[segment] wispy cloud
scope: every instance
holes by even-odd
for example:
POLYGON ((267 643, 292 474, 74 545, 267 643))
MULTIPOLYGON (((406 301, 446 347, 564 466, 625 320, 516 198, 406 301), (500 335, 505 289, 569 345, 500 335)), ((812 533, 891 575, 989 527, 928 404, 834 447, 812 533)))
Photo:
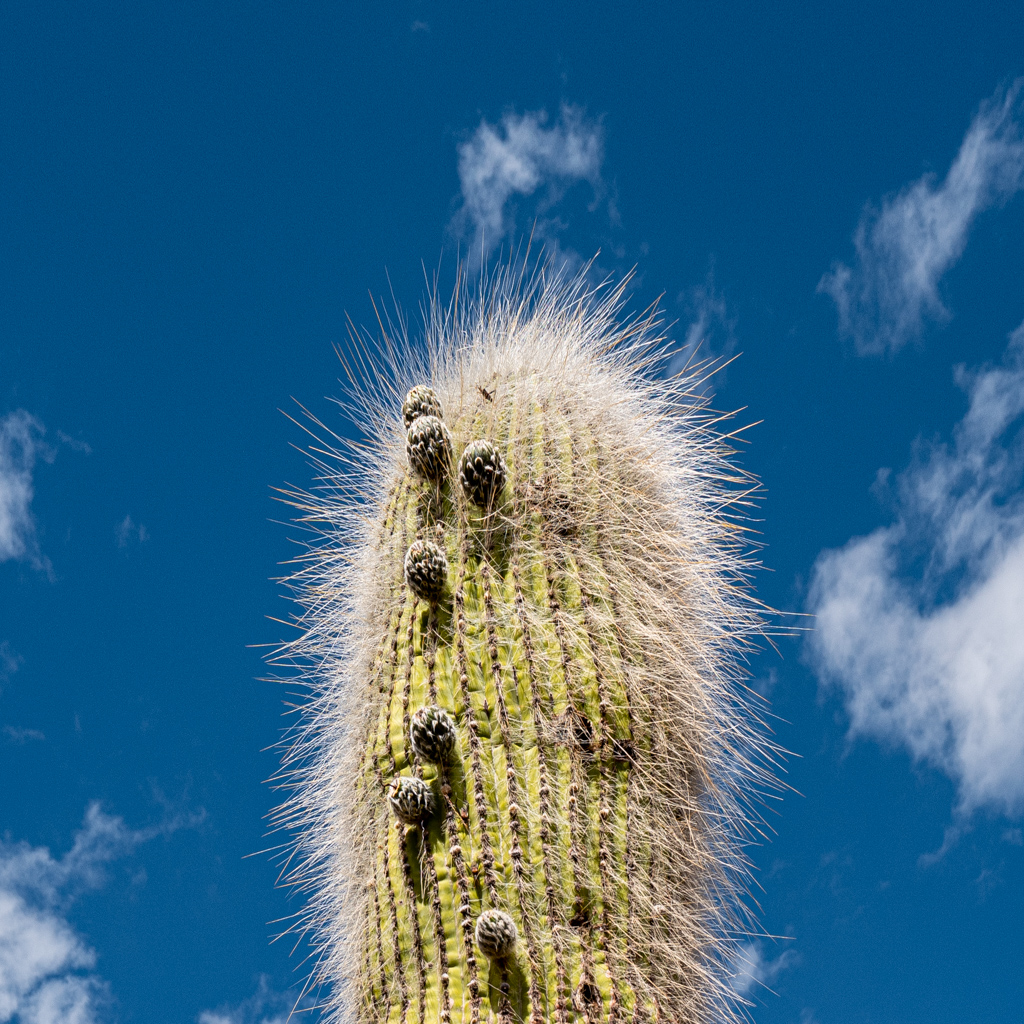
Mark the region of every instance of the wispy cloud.
POLYGON ((45 741, 45 734, 39 730, 9 725, 6 725, 2 728, 4 733, 10 741, 19 745, 23 745, 30 741, 45 741))
POLYGON ((552 209, 570 187, 584 180, 593 187, 595 205, 604 192, 601 171, 604 155, 604 136, 601 122, 587 117, 581 108, 563 104, 558 118, 549 126, 547 112, 507 113, 497 125, 482 121, 471 137, 458 146, 458 166, 462 203, 449 227, 458 239, 469 239, 471 260, 485 256, 517 228, 516 216, 507 208, 514 196, 538 197, 533 211, 536 222, 535 234, 551 248, 557 248, 557 236, 564 225, 552 215, 552 209))
POLYGON ((971 372, 958 368, 957 379, 970 395, 969 410, 955 428, 952 444, 921 444, 914 462, 896 478, 896 522, 818 557, 809 599, 818 623, 808 650, 822 679, 843 689, 853 735, 872 736, 907 747, 915 759, 934 765, 957 783, 962 814, 984 806, 1013 815, 1024 809, 1024 630, 1021 626, 1024 593, 1024 323, 1011 336, 1002 364, 971 372))
POLYGON ((147 529, 144 525, 136 523, 129 513, 115 528, 115 535, 118 547, 123 550, 127 549, 130 545, 143 543, 149 539, 149 534, 147 529))
POLYGON ((751 941, 742 945, 737 952, 733 967, 732 988, 737 995, 744 999, 756 996, 758 989, 770 989, 782 973, 799 962, 799 955, 794 949, 783 950, 777 957, 768 957, 765 944, 759 941, 751 941))
POLYGON ((20 668, 24 660, 22 656, 13 649, 9 641, 5 640, 0 643, 0 682, 7 682, 20 668))
POLYGON ((37 458, 52 460, 52 453, 42 441, 44 428, 38 419, 22 409, 10 413, 0 420, 0 562, 11 560, 27 561, 37 569, 48 570, 50 565, 40 551, 34 518, 31 507, 34 494, 33 474, 37 458))
POLYGON ((976 215, 1005 202, 1024 186, 1024 144, 1021 96, 1023 79, 1005 91, 1000 91, 983 104, 964 137, 958 154, 941 183, 929 173, 882 202, 880 209, 870 205, 864 210, 854 236, 856 259, 853 267, 837 262, 821 280, 817 290, 831 296, 837 304, 840 334, 853 339, 860 354, 894 353, 919 335, 926 320, 944 321, 949 314, 939 294, 939 280, 960 258, 976 215))
POLYGON ((88 442, 73 437, 62 430, 58 429, 57 434, 58 440, 63 444, 75 451, 88 455, 92 453, 92 449, 88 442))
POLYGON ((106 814, 97 803, 91 803, 69 851, 56 859, 47 848, 0 840, 0 1024, 15 1020, 23 1024, 95 1024, 106 1019, 110 997, 109 986, 95 971, 97 955, 67 920, 71 905, 83 892, 103 886, 107 865, 133 852, 141 843, 197 823, 201 815, 176 815, 151 828, 133 831, 118 817, 106 814))
MULTIPOLYGON (((267 976, 260 976, 256 991, 250 997, 238 1004, 232 1005, 226 1004, 215 1010, 204 1010, 197 1017, 198 1024, 286 1024, 295 1005, 295 996, 275 991, 271 988, 267 976)), ((309 1008, 311 1000, 303 999, 298 1009, 309 1008)), ((301 1019, 305 1019, 305 1015, 301 1015, 301 1019)))
MULTIPOLYGON (((737 346, 736 329, 738 318, 728 304, 724 295, 716 286, 713 268, 702 283, 681 294, 678 299, 684 306, 688 323, 682 347, 673 360, 669 371, 674 373, 695 362, 700 363, 706 360, 721 360, 733 354, 737 346)), ((719 373, 713 380, 720 384, 723 377, 719 373)))

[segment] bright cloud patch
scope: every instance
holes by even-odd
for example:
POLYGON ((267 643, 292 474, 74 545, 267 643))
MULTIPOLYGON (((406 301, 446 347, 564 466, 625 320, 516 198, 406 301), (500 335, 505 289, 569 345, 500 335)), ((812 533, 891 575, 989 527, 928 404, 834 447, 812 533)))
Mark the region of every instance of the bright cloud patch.
POLYGON ((40 443, 44 428, 37 419, 24 410, 17 410, 0 419, 0 562, 14 559, 29 561, 38 568, 44 568, 46 564, 40 553, 31 506, 33 495, 33 470, 38 457, 48 455, 48 450, 40 443))
POLYGON ((970 394, 970 409, 955 429, 952 445, 928 446, 898 480, 898 521, 819 557, 809 600, 818 622, 809 647, 821 677, 843 688, 852 732, 905 745, 916 759, 935 765, 958 783, 961 811, 990 807, 1013 815, 1024 809, 1024 464, 1024 324, 1012 334, 1002 365, 971 373, 958 369, 958 381, 970 394))
POLYGON ((202 813, 172 817, 156 826, 142 830, 130 830, 121 818, 105 814, 96 802, 89 806, 71 849, 61 859, 54 858, 47 848, 0 841, 0 1024, 96 1024, 107 1017, 105 1010, 110 998, 107 984, 95 973, 96 955, 67 921, 67 911, 77 895, 103 885, 106 865, 132 852, 140 844, 202 821, 202 813))
POLYGON ((101 1011, 109 998, 105 983, 93 971, 97 956, 66 921, 66 907, 81 891, 101 885, 104 865, 132 850, 146 836, 128 829, 121 819, 104 814, 97 804, 91 804, 70 851, 56 860, 47 848, 0 842, 0 1023, 16 1020, 24 1024, 89 1024, 101 1020, 101 1011))
POLYGON ((941 183, 928 174, 883 202, 880 209, 867 207, 854 234, 856 261, 852 268, 838 262, 817 286, 836 301, 841 334, 853 338, 860 354, 895 352, 919 334, 926 319, 940 320, 949 316, 937 290, 940 278, 960 258, 976 215, 1009 199, 1024 186, 1024 139, 1021 121, 1021 80, 1005 93, 998 93, 982 106, 964 138, 957 156, 941 183))
MULTIPOLYGON (((537 211, 543 216, 574 182, 587 181, 599 192, 601 185, 600 171, 603 160, 603 131, 599 122, 587 119, 579 108, 564 105, 557 121, 549 126, 546 113, 506 114, 497 126, 483 120, 472 136, 458 147, 458 168, 463 204, 452 225, 457 236, 473 235, 471 257, 489 253, 516 226, 505 209, 513 195, 532 196, 539 191, 543 194, 537 211)), ((552 223, 540 217, 537 229, 550 240, 552 223)))
POLYGON ((758 995, 758 990, 770 990, 778 977, 787 969, 795 965, 800 958, 794 949, 783 950, 776 958, 768 956, 763 942, 748 942, 739 948, 735 962, 732 983, 733 990, 743 999, 749 999, 758 995))
MULTIPOLYGON (((256 990, 252 996, 235 1006, 224 1006, 215 1010, 204 1010, 198 1015, 197 1024, 287 1024, 295 1003, 294 997, 289 997, 271 989, 265 976, 261 976, 256 990)), ((297 1009, 309 1009, 309 1000, 304 1000, 297 1009)), ((298 1021, 306 1018, 300 1011, 291 1018, 298 1021)))

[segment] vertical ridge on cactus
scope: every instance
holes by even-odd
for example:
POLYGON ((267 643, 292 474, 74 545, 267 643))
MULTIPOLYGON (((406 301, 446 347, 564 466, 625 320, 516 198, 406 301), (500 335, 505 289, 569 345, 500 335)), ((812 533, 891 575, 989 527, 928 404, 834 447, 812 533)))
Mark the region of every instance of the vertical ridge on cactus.
POLYGON ((736 945, 748 928, 746 839, 760 828, 759 801, 775 788, 775 749, 742 682, 742 660, 764 629, 747 581, 753 566, 742 521, 757 484, 737 467, 699 388, 707 368, 672 379, 660 375, 666 351, 655 316, 621 322, 623 285, 602 291, 539 269, 531 276, 508 269, 449 306, 435 300, 428 312, 425 353, 400 336, 379 347, 356 338, 362 365, 361 439, 318 449, 319 490, 287 494, 313 535, 290 580, 301 604, 300 637, 277 653, 310 688, 302 719, 286 738, 280 782, 292 790, 276 820, 296 837, 282 877, 309 897, 295 928, 312 936, 316 967, 310 982, 326 986, 327 1020, 404 1024, 503 1022, 729 1022, 743 1015, 729 978, 736 945))

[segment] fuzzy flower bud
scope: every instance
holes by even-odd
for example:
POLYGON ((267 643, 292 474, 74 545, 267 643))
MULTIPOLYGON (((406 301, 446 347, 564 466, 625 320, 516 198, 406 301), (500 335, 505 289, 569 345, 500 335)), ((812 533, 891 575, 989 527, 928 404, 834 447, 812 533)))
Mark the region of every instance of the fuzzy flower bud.
POLYGON ((410 737, 412 749, 415 755, 422 760, 434 764, 443 764, 447 762, 456 742, 457 737, 455 723, 450 714, 436 705, 420 708, 413 716, 410 727, 410 737))
POLYGON ((433 792, 428 784, 419 778, 411 776, 396 776, 392 782, 388 795, 389 802, 397 818, 407 824, 418 824, 431 815, 436 806, 433 792))
POLYGON ((416 473, 428 480, 441 481, 446 475, 452 459, 452 446, 449 433, 442 421, 436 416, 421 416, 414 420, 407 433, 407 452, 410 465, 416 473))
POLYGON ((480 439, 469 443, 464 450, 459 463, 459 477, 464 493, 469 500, 480 507, 487 508, 493 504, 502 491, 507 475, 506 466, 498 449, 490 440, 480 439))
POLYGON ((513 952, 517 938, 517 930, 514 922, 508 914, 500 910, 488 909, 483 912, 477 920, 475 936, 478 947, 487 957, 493 960, 506 958, 513 952))
POLYGON ((429 541, 415 540, 408 550, 404 562, 405 579, 410 589, 418 598, 435 603, 443 593, 447 576, 448 564, 444 551, 437 545, 429 541))
POLYGON ((418 418, 422 416, 432 416, 438 419, 443 419, 442 407, 435 391, 427 385, 416 385, 408 392, 402 407, 403 420, 407 429, 418 418))

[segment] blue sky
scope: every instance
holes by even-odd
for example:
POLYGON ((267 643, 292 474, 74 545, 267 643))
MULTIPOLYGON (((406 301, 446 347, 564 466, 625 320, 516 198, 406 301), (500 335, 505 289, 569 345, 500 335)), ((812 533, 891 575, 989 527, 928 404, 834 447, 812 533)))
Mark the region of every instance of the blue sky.
POLYGON ((738 358, 718 380, 716 403, 753 423, 741 462, 764 480, 762 599, 785 611, 818 613, 816 632, 782 642, 750 664, 757 687, 770 696, 793 790, 778 807, 773 842, 754 850, 764 931, 786 939, 751 938, 737 978, 758 1024, 1019 1021, 1024 1000, 1024 488, 1024 86, 1024 9, 1019 4, 631 5, 252 4, 58 4, 9 2, 0 33, 0 761, 0 1022, 263 1024, 282 1020, 302 971, 302 946, 267 940, 297 905, 276 888, 263 834, 287 689, 264 681, 258 646, 280 640, 288 608, 272 578, 293 549, 270 487, 310 482, 301 433, 279 412, 298 400, 342 430, 334 405, 346 317, 372 325, 370 294, 393 296, 413 317, 424 292, 423 262, 450 287, 457 251, 494 255, 533 227, 551 251, 619 275, 636 266, 633 309, 661 297, 677 341, 738 358))

